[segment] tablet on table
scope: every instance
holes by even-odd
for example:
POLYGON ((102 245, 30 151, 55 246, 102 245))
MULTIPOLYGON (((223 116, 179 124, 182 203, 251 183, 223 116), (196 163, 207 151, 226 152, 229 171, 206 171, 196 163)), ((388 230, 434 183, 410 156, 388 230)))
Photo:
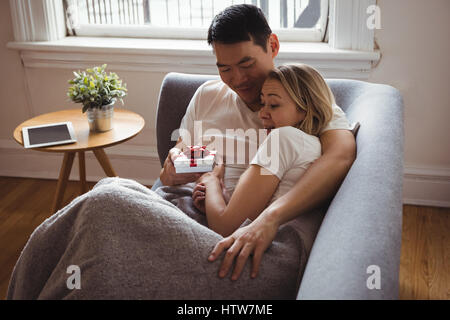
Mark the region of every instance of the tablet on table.
POLYGON ((33 148, 57 145, 75 143, 76 141, 75 133, 71 122, 61 122, 59 123, 53 123, 41 125, 24 127, 22 128, 23 142, 25 148, 33 148))

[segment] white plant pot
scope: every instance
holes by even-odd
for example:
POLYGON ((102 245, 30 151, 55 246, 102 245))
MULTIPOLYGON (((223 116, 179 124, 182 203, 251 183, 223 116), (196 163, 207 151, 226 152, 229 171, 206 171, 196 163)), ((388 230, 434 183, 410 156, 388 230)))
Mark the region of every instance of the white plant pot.
POLYGON ((100 108, 91 108, 86 111, 89 124, 90 130, 94 132, 103 132, 111 130, 113 127, 114 103, 109 105, 105 105, 100 108))

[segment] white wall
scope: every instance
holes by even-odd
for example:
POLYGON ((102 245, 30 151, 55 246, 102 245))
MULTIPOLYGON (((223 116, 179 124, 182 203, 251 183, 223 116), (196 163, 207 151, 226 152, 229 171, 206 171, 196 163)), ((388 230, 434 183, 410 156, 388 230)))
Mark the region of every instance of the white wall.
MULTIPOLYGON (((405 104, 405 175, 404 198, 407 203, 450 206, 450 128, 447 122, 450 117, 449 63, 450 41, 448 35, 450 24, 450 0, 421 1, 417 0, 379 0, 382 29, 376 31, 376 36, 382 55, 380 63, 372 71, 368 81, 389 84, 399 89, 403 95, 405 104)), ((54 110, 78 107, 67 100, 65 93, 67 89, 67 80, 73 76, 69 69, 44 68, 24 68, 18 51, 7 49, 6 44, 14 39, 8 1, 0 1, 0 59, 2 74, 0 81, 0 175, 57 178, 62 156, 45 154, 37 151, 23 150, 12 138, 12 132, 18 124, 34 115, 54 110)), ((135 138, 116 148, 106 149, 119 176, 135 179, 143 183, 151 184, 158 175, 160 167, 156 152, 155 127, 155 116, 158 93, 164 73, 140 71, 119 71, 120 75, 128 85, 129 95, 126 99, 126 107, 143 115, 146 121, 145 130, 135 138)), ((91 154, 87 154, 87 170, 88 180, 97 180, 104 174, 91 154)), ((74 165, 71 179, 77 179, 77 165, 74 165)))
POLYGON ((378 0, 381 12, 381 30, 377 30, 375 35, 382 54, 381 62, 371 73, 369 81, 389 84, 399 89, 403 95, 405 106, 405 173, 404 198, 408 203, 445 205, 450 205, 450 139, 450 61, 449 57, 450 47, 450 0, 432 0, 428 1, 412 0, 378 0))

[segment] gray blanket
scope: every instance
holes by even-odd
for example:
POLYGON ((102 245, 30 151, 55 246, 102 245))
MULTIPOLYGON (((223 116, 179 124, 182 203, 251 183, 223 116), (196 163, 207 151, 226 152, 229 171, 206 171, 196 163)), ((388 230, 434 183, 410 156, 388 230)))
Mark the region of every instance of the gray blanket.
POLYGON ((23 250, 12 274, 6 299, 291 299, 295 298, 309 251, 323 216, 320 211, 309 213, 281 227, 274 241, 264 255, 257 279, 250 279, 251 261, 247 262, 244 271, 238 281, 232 281, 229 276, 221 280, 217 275, 221 259, 211 263, 207 259, 215 244, 223 238, 205 226, 207 219, 192 206, 192 186, 174 187, 162 187, 155 192, 134 181, 120 178, 107 178, 102 180, 89 192, 75 199, 68 205, 46 220, 34 231, 23 250), (72 281, 75 273, 73 266, 79 269, 77 281, 72 281), (80 288, 73 287, 74 282, 80 284, 80 288))

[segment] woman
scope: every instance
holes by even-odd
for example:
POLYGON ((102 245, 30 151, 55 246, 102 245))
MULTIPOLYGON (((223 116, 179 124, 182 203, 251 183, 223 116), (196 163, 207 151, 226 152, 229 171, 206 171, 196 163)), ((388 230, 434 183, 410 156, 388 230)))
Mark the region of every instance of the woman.
MULTIPOLYGON (((302 64, 286 65, 272 71, 264 83, 261 94, 261 108, 259 112, 259 116, 264 126, 270 133, 266 139, 259 148, 249 167, 240 178, 235 190, 228 203, 223 195, 223 185, 221 181, 224 171, 224 165, 217 166, 213 172, 202 176, 194 190, 193 197, 196 207, 205 212, 207 217, 209 227, 226 238, 237 229, 246 219, 255 220, 269 204, 287 192, 298 180, 306 170, 321 154, 321 147, 318 135, 331 119, 334 100, 333 94, 320 74, 312 67, 302 64), (269 147, 272 152, 271 157, 267 157, 269 147), (278 152, 273 152, 278 147, 278 152)), ((215 256, 214 251, 210 260, 214 260, 215 256)), ((256 272, 252 272, 252 276, 256 276, 256 272)))

